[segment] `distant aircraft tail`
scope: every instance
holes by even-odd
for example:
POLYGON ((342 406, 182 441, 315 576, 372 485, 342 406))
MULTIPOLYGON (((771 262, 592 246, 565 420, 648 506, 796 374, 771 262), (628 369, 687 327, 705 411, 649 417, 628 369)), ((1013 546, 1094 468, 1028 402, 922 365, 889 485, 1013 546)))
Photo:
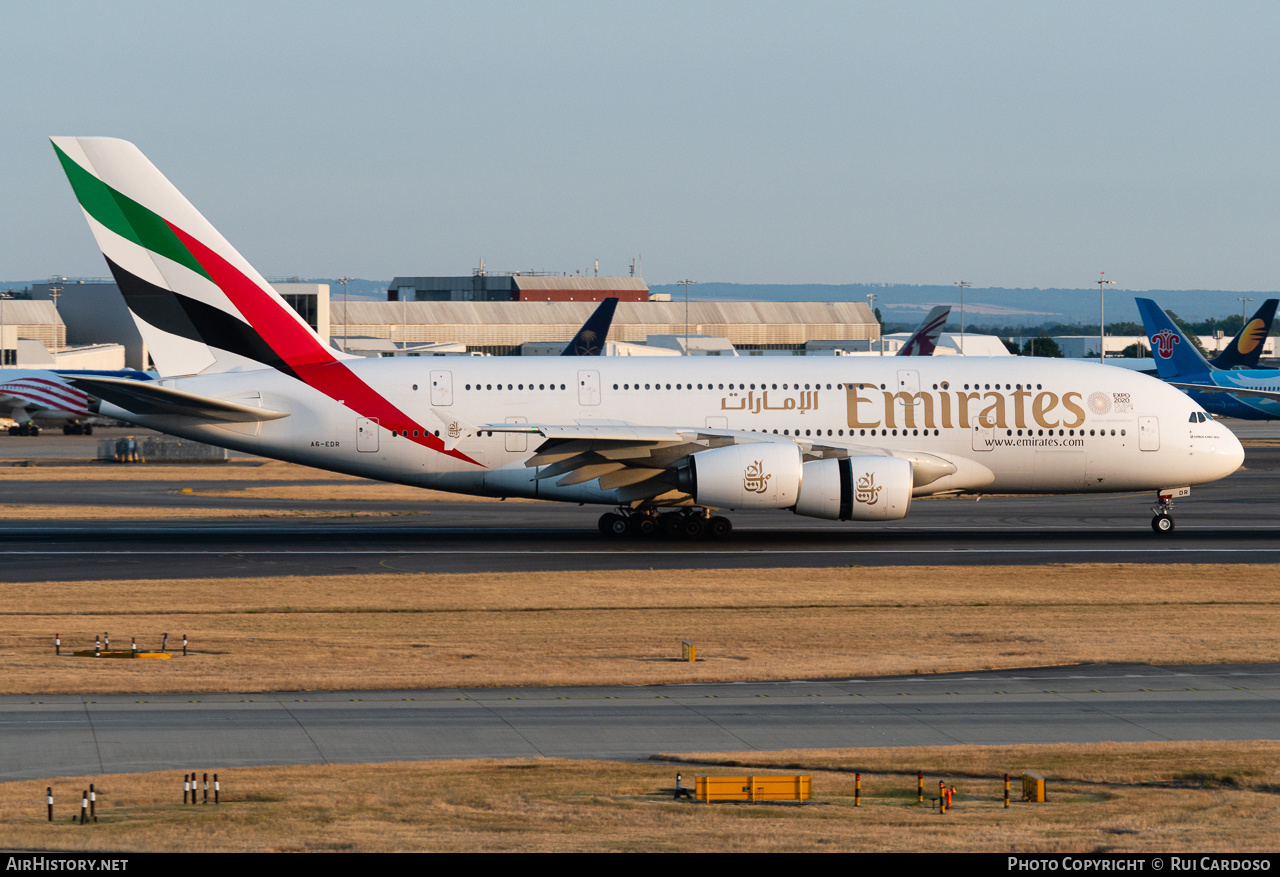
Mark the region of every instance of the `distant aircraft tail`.
POLYGON ((614 296, 603 300, 560 354, 562 356, 601 356, 619 299, 614 296))
POLYGON ((1181 378, 1208 373, 1212 368, 1194 346, 1161 308, 1153 300, 1137 297, 1136 302, 1142 318, 1145 331, 1159 375, 1162 379, 1181 378))
POLYGON ((929 356, 933 355, 944 326, 948 318, 951 306, 946 305, 933 308, 911 336, 899 350, 897 356, 929 356))
POLYGON ((1252 369, 1257 367, 1277 309, 1280 299, 1269 299, 1264 302, 1251 319, 1244 323, 1240 331, 1219 355, 1209 360, 1209 364, 1215 368, 1224 369, 1252 369))
POLYGON ((350 357, 330 348, 131 142, 111 138, 53 137, 53 146, 102 252, 162 377, 240 369, 270 367, 298 376, 300 370, 350 357))

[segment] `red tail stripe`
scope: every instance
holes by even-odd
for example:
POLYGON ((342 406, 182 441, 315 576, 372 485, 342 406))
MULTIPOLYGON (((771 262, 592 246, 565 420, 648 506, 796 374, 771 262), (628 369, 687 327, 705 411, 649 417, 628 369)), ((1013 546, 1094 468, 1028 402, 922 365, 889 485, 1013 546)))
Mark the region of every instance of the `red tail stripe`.
POLYGON ((438 452, 475 465, 482 465, 457 450, 446 451, 443 442, 370 387, 340 361, 292 314, 282 310, 285 306, 269 297, 259 286, 219 255, 182 230, 165 221, 210 277, 267 343, 305 383, 363 416, 374 419, 387 429, 421 431, 422 435, 411 440, 438 452))

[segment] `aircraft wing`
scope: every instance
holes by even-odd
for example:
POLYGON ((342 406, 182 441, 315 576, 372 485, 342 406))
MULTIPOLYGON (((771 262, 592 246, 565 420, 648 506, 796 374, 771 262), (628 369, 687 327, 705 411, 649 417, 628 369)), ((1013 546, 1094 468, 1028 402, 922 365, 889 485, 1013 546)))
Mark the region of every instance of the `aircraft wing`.
POLYGON ((1280 401, 1280 391, 1215 385, 1211 384, 1189 383, 1169 381, 1170 385, 1186 390, 1193 390, 1214 393, 1225 393, 1235 396, 1267 399, 1280 401))
POLYGON ((276 411, 177 390, 149 381, 68 374, 61 377, 78 388, 134 414, 180 416, 215 422, 249 422, 273 420, 289 416, 287 412, 276 411))
MULTIPOLYGON (((739 444, 784 444, 798 446, 804 461, 855 456, 894 456, 912 462, 914 487, 920 487, 957 472, 959 468, 954 461, 933 454, 806 438, 713 428, 646 426, 619 422, 606 424, 549 425, 524 423, 483 424, 471 429, 489 432, 536 434, 546 439, 525 463, 525 467, 540 468, 538 480, 555 478, 557 486, 569 486, 597 479, 602 490, 618 490, 622 503, 640 503, 661 498, 664 504, 680 504, 682 496, 691 505, 694 499, 682 489, 687 484, 681 475, 691 457, 704 451, 739 444)), ((984 470, 977 480, 985 484, 990 473, 984 470)))

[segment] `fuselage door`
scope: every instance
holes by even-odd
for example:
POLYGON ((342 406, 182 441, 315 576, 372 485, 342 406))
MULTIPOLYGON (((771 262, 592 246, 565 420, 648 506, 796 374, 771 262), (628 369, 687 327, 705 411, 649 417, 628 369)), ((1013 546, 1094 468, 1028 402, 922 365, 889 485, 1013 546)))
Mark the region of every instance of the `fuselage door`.
POLYGON ((438 371, 432 370, 429 374, 431 385, 431 392, 430 396, 432 405, 438 407, 452 405, 453 399, 452 376, 451 371, 444 370, 438 371))
MULTIPOLYGON (((512 452, 527 452, 528 442, 528 433, 504 433, 505 441, 505 450, 512 452)), ((523 416, 512 416, 505 418, 505 423, 516 424, 528 423, 527 418, 523 416)))
POLYGON ((379 420, 375 418, 369 418, 359 417, 357 421, 357 450, 361 452, 370 453, 379 451, 379 420))
POLYGON ((598 371, 592 370, 578 371, 578 384, 579 404, 583 406, 595 406, 600 404, 601 395, 600 390, 600 375, 598 371))
POLYGON ((992 451, 991 441, 994 433, 994 428, 983 423, 981 416, 974 416, 970 425, 972 449, 976 451, 992 451))
POLYGON ((1158 418, 1154 416, 1141 416, 1138 418, 1139 424, 1139 446, 1141 451, 1159 451, 1160 443, 1158 418))
POLYGON ((910 426, 921 427, 925 425, 923 421, 923 400, 918 396, 920 389, 919 373, 915 370, 898 370, 897 375, 897 392, 909 394, 916 397, 910 404, 912 410, 909 418, 907 413, 908 404, 904 396, 895 396, 894 402, 895 410, 895 422, 900 426, 910 426))

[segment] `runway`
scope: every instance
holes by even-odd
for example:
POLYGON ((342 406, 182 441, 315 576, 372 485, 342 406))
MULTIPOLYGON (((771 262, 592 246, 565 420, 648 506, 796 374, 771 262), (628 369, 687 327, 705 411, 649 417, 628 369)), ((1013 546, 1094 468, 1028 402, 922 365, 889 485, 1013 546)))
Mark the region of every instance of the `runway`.
POLYGON ((223 770, 245 766, 494 757, 545 757, 646 759, 657 753, 850 747, 1184 740, 1271 739, 1280 725, 1280 664, 1185 667, 1108 665, 885 678, 635 687, 82 696, 0 696, 0 723, 6 742, 0 753, 0 780, 155 770, 223 770))
MULTIPOLYGON (((635 759, 661 752, 925 745, 1273 738, 1280 723, 1280 665, 1181 667, 1095 666, 906 677, 596 689, 514 689, 0 697, 0 720, 7 743, 0 752, 0 779, 144 770, 478 757, 552 756, 635 759)), ((816 521, 781 512, 735 513, 735 534, 720 542, 606 538, 594 528, 600 508, 531 503, 375 502, 358 503, 202 498, 201 504, 253 514, 266 508, 317 512, 317 517, 0 523, 0 581, 21 583, 379 572, 452 572, 805 567, 858 565, 1031 564, 1052 562, 1255 563, 1280 561, 1280 524, 1274 500, 1280 448, 1249 448, 1244 470, 1217 484, 1197 488, 1176 507, 1177 530, 1165 537, 1149 531, 1150 495, 967 498, 917 501, 908 519, 883 526, 816 521), (396 512, 394 517, 333 517, 334 510, 396 512)), ((191 503, 174 480, 107 484, 23 481, 23 495, 38 503, 178 507, 191 503)))
MULTIPOLYGON (((462 502, 349 502, 199 497, 200 505, 250 515, 277 508, 317 517, 127 521, 0 521, 0 581, 16 582, 207 576, 308 575, 338 572, 469 572, 808 567, 851 565, 1032 564, 1051 562, 1260 563, 1280 561, 1280 526, 1274 486, 1280 474, 1280 447, 1249 448, 1245 468, 1224 481, 1196 488, 1175 506, 1176 531, 1159 537, 1149 529, 1151 494, 955 498, 916 501, 908 518, 887 524, 825 522, 782 512, 733 512, 735 531, 728 539, 696 541, 604 537, 595 527, 602 508, 544 503, 462 502), (384 512, 391 517, 334 517, 384 512)), ((26 481, 22 492, 41 504, 182 507, 193 503, 178 485, 199 489, 226 484, 187 481, 177 480, 79 484, 73 481, 26 481)))

